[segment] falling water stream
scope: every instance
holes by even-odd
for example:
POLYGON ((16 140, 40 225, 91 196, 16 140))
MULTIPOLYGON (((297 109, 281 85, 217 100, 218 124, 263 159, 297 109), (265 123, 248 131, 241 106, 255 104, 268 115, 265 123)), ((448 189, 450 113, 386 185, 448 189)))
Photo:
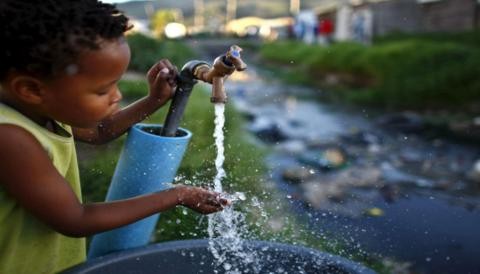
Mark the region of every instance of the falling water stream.
POLYGON ((214 133, 213 135, 215 139, 215 143, 217 150, 217 155, 215 160, 215 164, 217 173, 214 179, 214 189, 216 192, 223 193, 222 180, 226 175, 223 165, 225 159, 224 152, 224 134, 223 130, 225 123, 225 105, 222 103, 219 104, 215 104, 215 121, 214 119, 215 127, 214 133))
MULTIPOLYGON (((208 225, 209 243, 209 248, 216 260, 216 268, 223 268, 223 270, 215 270, 218 272, 231 274, 242 273, 246 273, 247 266, 251 266, 252 273, 258 273, 255 269, 255 256, 254 252, 245 250, 243 246, 243 241, 241 236, 246 234, 247 227, 245 224, 245 218, 244 214, 234 210, 233 205, 229 205, 222 211, 215 214, 209 215, 208 225)), ((225 159, 224 152, 224 134, 223 130, 225 122, 225 104, 215 104, 215 130, 213 134, 217 151, 215 162, 217 173, 214 179, 214 191, 223 193, 222 180, 226 175, 223 165, 225 159)), ((245 200, 245 194, 237 192, 232 195, 224 194, 226 198, 232 202, 239 200, 245 200)))

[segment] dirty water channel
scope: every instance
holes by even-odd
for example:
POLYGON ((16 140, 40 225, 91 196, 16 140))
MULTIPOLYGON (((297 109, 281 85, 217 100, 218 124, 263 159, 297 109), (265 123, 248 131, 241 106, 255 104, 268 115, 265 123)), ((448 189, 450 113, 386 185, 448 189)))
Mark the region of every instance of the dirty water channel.
POLYGON ((473 166, 480 157, 480 146, 457 144, 452 141, 425 135, 421 119, 412 113, 390 114, 374 113, 370 110, 353 110, 320 102, 317 97, 320 91, 313 88, 286 85, 275 78, 274 74, 250 66, 246 72, 234 74, 226 83, 229 100, 248 120, 246 130, 250 131, 259 145, 269 148, 267 163, 269 167, 268 175, 282 191, 294 210, 319 237, 335 237, 348 246, 352 252, 378 253, 383 259, 394 258, 402 263, 406 271, 417 273, 480 273, 480 263, 478 259, 480 248, 480 196, 479 185, 470 175, 473 166))

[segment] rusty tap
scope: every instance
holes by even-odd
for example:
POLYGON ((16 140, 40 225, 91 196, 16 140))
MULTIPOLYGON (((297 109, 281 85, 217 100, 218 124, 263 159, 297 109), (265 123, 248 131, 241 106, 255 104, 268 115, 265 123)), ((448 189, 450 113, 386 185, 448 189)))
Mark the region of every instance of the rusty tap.
POLYGON ((213 66, 203 63, 195 67, 193 74, 196 79, 212 84, 212 90, 211 103, 226 103, 227 99, 224 87, 224 80, 235 71, 243 71, 248 67, 242 60, 240 54, 242 50, 239 46, 233 44, 227 52, 227 53, 219 56, 213 61, 213 66))

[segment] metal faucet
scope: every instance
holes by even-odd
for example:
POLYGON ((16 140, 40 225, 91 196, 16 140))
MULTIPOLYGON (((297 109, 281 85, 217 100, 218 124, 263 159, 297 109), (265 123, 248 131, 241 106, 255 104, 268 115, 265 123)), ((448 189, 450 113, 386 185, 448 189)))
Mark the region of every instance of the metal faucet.
POLYGON ((224 87, 224 80, 235 71, 243 71, 248 67, 242 60, 240 54, 242 50, 238 45, 232 45, 226 54, 218 56, 213 62, 213 66, 203 63, 196 66, 193 70, 193 74, 196 79, 212 84, 212 90, 211 103, 226 103, 227 99, 226 93, 224 87))
POLYGON ((177 130, 189 97, 194 86, 198 80, 212 84, 212 90, 211 103, 226 103, 227 99, 224 87, 224 80, 235 71, 243 71, 248 67, 242 60, 240 54, 242 50, 238 45, 232 45, 226 53, 217 57, 214 61, 212 66, 207 62, 195 60, 187 62, 179 73, 176 78, 177 82, 177 88, 164 123, 161 134, 163 136, 173 137, 176 136, 177 130))

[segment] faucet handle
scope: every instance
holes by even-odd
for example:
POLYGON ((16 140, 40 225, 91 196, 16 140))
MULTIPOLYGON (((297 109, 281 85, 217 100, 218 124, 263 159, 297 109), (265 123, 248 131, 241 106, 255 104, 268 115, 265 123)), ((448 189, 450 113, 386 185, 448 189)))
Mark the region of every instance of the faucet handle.
POLYGON ((237 71, 242 71, 246 69, 248 67, 247 66, 243 61, 241 58, 240 53, 242 50, 243 49, 236 45, 232 45, 229 50, 228 50, 226 55, 226 59, 233 64, 237 71))

